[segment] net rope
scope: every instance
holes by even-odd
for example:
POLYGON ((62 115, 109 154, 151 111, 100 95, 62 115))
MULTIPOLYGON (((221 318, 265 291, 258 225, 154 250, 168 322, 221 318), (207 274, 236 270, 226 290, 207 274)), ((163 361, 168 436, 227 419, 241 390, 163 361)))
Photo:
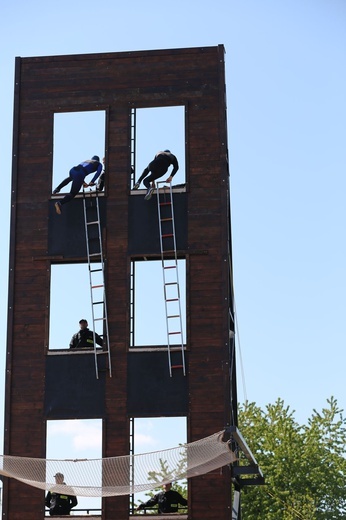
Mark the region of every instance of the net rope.
POLYGON ((129 494, 152 490, 165 483, 201 475, 226 465, 231 464, 237 459, 230 447, 230 441, 223 441, 224 431, 220 431, 203 439, 177 447, 165 450, 135 455, 122 456, 99 459, 67 459, 61 460, 32 458, 4 455, 0 455, 0 474, 7 477, 14 478, 26 484, 40 489, 87 497, 103 497, 129 494), (160 474, 160 470, 162 461, 167 469, 167 475, 159 482, 150 480, 150 473, 160 474), (67 484, 57 485, 54 478, 55 473, 62 473, 67 484))

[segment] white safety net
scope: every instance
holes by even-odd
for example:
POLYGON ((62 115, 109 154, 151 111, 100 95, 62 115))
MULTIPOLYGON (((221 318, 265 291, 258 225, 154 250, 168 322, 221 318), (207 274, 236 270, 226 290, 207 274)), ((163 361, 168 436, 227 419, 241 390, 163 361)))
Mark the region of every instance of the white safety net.
POLYGON ((6 455, 0 456, 0 474, 20 481, 37 488, 79 496, 92 497, 103 497, 119 495, 125 495, 150 490, 156 488, 161 484, 204 474, 221 467, 233 463, 236 459, 235 454, 231 451, 229 441, 223 441, 224 432, 221 431, 203 439, 174 448, 153 452, 135 455, 114 457, 99 459, 56 460, 20 457, 6 455), (163 461, 168 469, 167 476, 160 482, 150 480, 150 473, 159 473, 163 461), (55 473, 63 473, 66 485, 56 485, 54 477, 55 473))

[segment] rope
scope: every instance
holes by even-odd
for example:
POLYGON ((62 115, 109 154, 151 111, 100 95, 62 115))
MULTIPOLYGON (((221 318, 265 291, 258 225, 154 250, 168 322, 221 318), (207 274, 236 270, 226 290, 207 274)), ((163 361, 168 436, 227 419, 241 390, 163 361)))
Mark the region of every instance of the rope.
POLYGON ((247 393, 245 379, 244 364, 243 366, 242 352, 240 342, 240 336, 236 306, 235 301, 234 299, 234 304, 235 324, 236 336, 238 347, 238 348, 240 363, 242 378, 243 388, 244 398, 244 402, 247 402, 247 393))
POLYGON ((123 456, 100 459, 55 460, 20 457, 5 455, 0 456, 0 474, 20 481, 34 487, 44 490, 53 490, 58 493, 90 497, 103 497, 119 495, 124 495, 151 490, 165 483, 201 475, 234 462, 236 458, 235 454, 231 451, 229 443, 222 440, 224 432, 221 431, 203 439, 171 449, 136 455, 123 456), (150 482, 150 472, 159 472, 163 460, 168 468, 168 473, 161 482, 150 482), (62 473, 67 485, 58 485, 53 482, 55 473, 62 473))

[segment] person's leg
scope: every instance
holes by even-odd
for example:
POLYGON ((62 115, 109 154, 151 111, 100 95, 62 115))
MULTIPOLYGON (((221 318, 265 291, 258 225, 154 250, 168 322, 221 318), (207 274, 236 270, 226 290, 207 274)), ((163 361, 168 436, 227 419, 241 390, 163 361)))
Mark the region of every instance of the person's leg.
POLYGON ((155 186, 155 182, 154 181, 161 177, 166 173, 167 169, 158 169, 160 170, 155 170, 147 177, 145 179, 143 182, 147 189, 149 189, 151 184, 152 182, 154 187, 155 186))
MULTIPOLYGON (((59 193, 62 188, 72 182, 72 178, 71 174, 72 168, 70 171, 70 176, 66 178, 60 183, 56 189, 54 189, 53 194, 59 193)), ((61 201, 58 201, 54 204, 56 212, 59 216, 61 214, 61 210, 62 204, 65 202, 61 201)), ((63 200, 66 198, 65 196, 63 200)))
POLYGON ((71 188, 70 193, 65 196, 61 201, 61 205, 63 205, 69 202, 77 195, 81 188, 83 184, 85 176, 84 171, 79 169, 72 168, 70 171, 70 175, 72 180, 72 184, 71 188))
POLYGON ((165 172, 160 171, 156 171, 151 173, 144 181, 144 185, 146 186, 147 190, 145 197, 144 196, 145 200, 149 200, 151 197, 155 189, 155 180, 163 176, 165 172))
POLYGON ((138 187, 135 189, 138 189, 141 183, 145 177, 149 174, 149 170, 147 166, 143 171, 142 174, 136 182, 134 186, 138 187))
POLYGON ((146 178, 145 178, 143 182, 144 186, 148 189, 150 188, 151 181, 150 177, 151 179, 151 175, 149 176, 146 178))
POLYGON ((72 178, 71 177, 67 177, 54 189, 53 193, 59 193, 61 189, 71 182, 72 180, 72 178))
POLYGON ((167 170, 166 166, 160 164, 160 162, 155 159, 154 160, 149 163, 149 164, 144 170, 142 174, 139 178, 135 185, 138 188, 140 184, 143 180, 143 183, 147 189, 150 187, 150 182, 147 177, 149 173, 150 171, 151 173, 149 177, 153 180, 160 177, 165 174, 167 170))
POLYGON ((80 168, 72 168, 70 171, 70 180, 72 180, 72 184, 71 188, 70 193, 65 196, 62 200, 55 203, 55 209, 57 214, 61 214, 62 205, 63 205, 71 201, 78 193, 83 184, 85 176, 84 170, 80 168))

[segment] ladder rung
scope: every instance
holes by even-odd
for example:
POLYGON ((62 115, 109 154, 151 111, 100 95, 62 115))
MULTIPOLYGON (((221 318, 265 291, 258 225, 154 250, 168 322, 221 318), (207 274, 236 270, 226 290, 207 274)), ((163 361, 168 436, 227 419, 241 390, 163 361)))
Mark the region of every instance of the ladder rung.
POLYGON ((107 319, 104 317, 102 318, 94 318, 93 322, 94 321, 103 321, 107 319))
POLYGON ((92 289, 104 287, 104 285, 102 284, 98 285, 91 286, 92 289))
POLYGON ((165 254, 175 253, 175 250, 169 249, 171 250, 166 250, 161 252, 164 254, 167 253, 165 254))
POLYGON ((97 268, 99 269, 90 269, 90 272, 99 272, 103 270, 102 268, 97 268))
POLYGON ((178 285, 178 282, 168 282, 163 285, 178 285))
POLYGON ((173 203, 169 202, 160 202, 160 206, 166 205, 170 205, 173 203))
POLYGON ((87 222, 87 225, 99 224, 99 221, 89 221, 91 222, 87 222))
POLYGON ((176 268, 175 264, 174 266, 165 266, 162 268, 167 269, 172 269, 176 268))
POLYGON ((173 369, 180 368, 184 368, 184 365, 171 365, 172 370, 173 369))
POLYGON ((92 302, 93 306, 94 305, 104 304, 104 301, 100 301, 96 302, 92 302))
POLYGON ((89 257, 101 256, 101 252, 97 253, 89 254, 89 257))
POLYGON ((177 332, 169 332, 169 335, 174 335, 181 334, 181 332, 179 331, 175 331, 177 332))
POLYGON ((162 238, 167 238, 172 237, 175 235, 172 233, 167 233, 169 234, 164 234, 163 233, 162 238))
POLYGON ((178 318, 181 316, 179 315, 170 315, 166 317, 168 318, 166 319, 174 318, 178 318))
POLYGON ((169 218, 165 218, 161 219, 161 222, 171 221, 174 219, 171 217, 169 218))
POLYGON ((166 303, 167 302, 179 301, 179 298, 176 298, 172 299, 166 299, 166 303))

